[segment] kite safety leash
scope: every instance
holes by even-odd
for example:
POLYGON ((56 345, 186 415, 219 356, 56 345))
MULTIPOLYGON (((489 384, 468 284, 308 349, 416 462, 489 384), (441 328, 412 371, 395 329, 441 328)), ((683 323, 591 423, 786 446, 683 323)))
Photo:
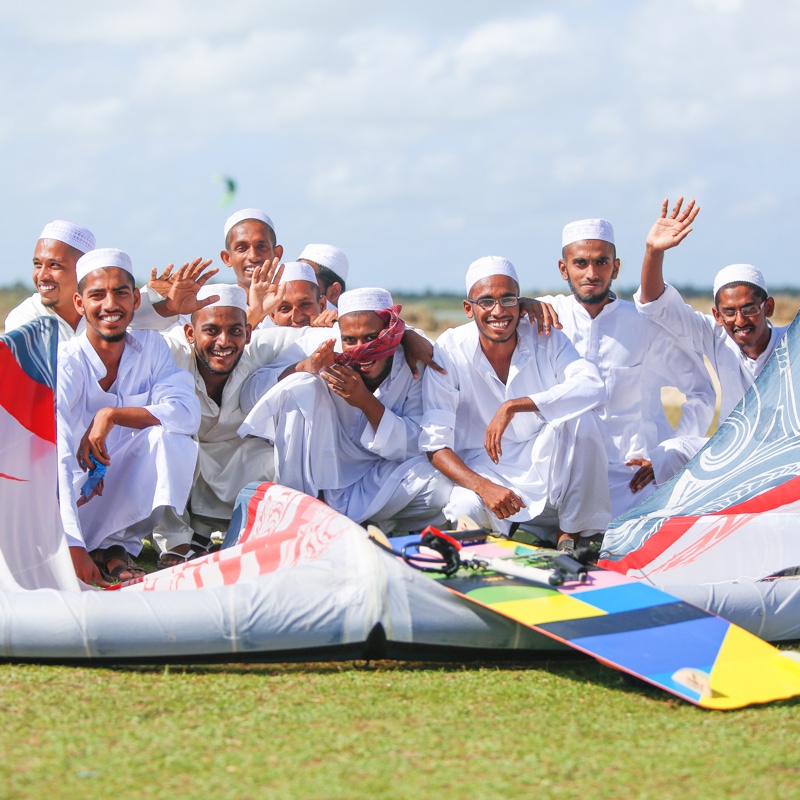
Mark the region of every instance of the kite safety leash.
POLYGON ((483 556, 463 549, 460 539, 474 537, 475 531, 460 532, 453 536, 430 526, 423 531, 420 541, 406 544, 399 553, 409 565, 421 571, 452 576, 462 567, 478 570, 490 570, 496 573, 546 587, 559 586, 568 581, 584 583, 588 580, 588 568, 575 558, 562 554, 554 557, 548 568, 535 567, 519 563, 509 559, 483 556), (435 551, 436 556, 428 556, 418 553, 420 546, 435 551))

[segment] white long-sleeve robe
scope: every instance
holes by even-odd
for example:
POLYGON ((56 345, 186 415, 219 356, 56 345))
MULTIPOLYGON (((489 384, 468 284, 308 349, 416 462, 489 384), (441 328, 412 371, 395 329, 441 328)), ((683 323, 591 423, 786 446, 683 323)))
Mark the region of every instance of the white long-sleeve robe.
POLYGON ((57 417, 60 504, 62 519, 70 546, 84 546, 88 550, 122 543, 134 556, 142 548, 139 536, 150 531, 135 528, 139 524, 152 527, 162 507, 171 506, 181 513, 189 495, 197 454, 197 444, 192 438, 200 424, 200 410, 189 373, 177 367, 167 345, 156 331, 128 331, 116 381, 106 393, 97 382, 106 376, 106 369, 85 333, 60 345, 58 358, 57 417), (76 455, 79 443, 97 411, 105 407, 145 407, 162 424, 138 430, 115 425, 109 434, 106 443, 111 462, 104 480, 104 492, 79 508, 76 504, 86 475, 77 464, 76 455))
MULTIPOLYGON (((506 520, 492 519, 495 529, 507 533, 512 522, 527 522, 536 518, 548 505, 558 509, 562 530, 572 533, 603 530, 611 519, 603 432, 595 410, 605 402, 606 390, 596 367, 580 357, 567 337, 557 330, 548 337, 539 335, 526 318, 519 320, 518 338, 506 384, 501 382, 480 347, 478 328, 473 322, 444 332, 437 341, 433 359, 448 371, 444 375, 428 369, 423 378, 424 411, 420 444, 425 453, 450 447, 471 470, 500 485, 513 489, 528 506, 506 520), (484 447, 486 429, 500 405, 507 400, 530 396, 540 411, 516 414, 503 435, 501 460, 495 466, 484 447)), ((451 508, 444 511, 454 522, 455 510, 451 508)), ((464 494, 457 486, 453 496, 464 494)))
POLYGON ((713 385, 701 358, 692 351, 682 350, 671 336, 666 336, 659 326, 638 313, 633 303, 613 298, 594 319, 572 294, 538 298, 554 307, 563 326, 562 332, 567 335, 580 355, 595 365, 604 381, 608 396, 600 415, 605 425, 612 513, 616 517, 654 491, 654 483, 633 494, 629 482, 639 467, 625 465, 632 459, 648 459, 652 461, 658 484, 672 477, 680 464, 667 464, 664 446, 673 454, 680 443, 671 440, 704 437, 713 418, 716 399, 713 385), (678 429, 674 431, 666 419, 661 399, 661 386, 674 386, 687 395, 678 429))
POLYGON ((188 510, 190 518, 181 522, 170 518, 157 528, 156 536, 161 538, 164 550, 190 542, 193 534, 191 517, 197 516, 219 520, 223 526, 229 522, 239 491, 250 482, 274 480, 274 457, 272 444, 261 438, 249 437, 241 438, 237 431, 246 417, 240 406, 240 392, 243 382, 255 371, 271 363, 285 348, 299 337, 300 331, 290 328, 276 328, 254 332, 239 362, 226 381, 220 406, 208 395, 203 377, 198 370, 194 347, 189 344, 182 327, 175 327, 163 336, 178 366, 188 372, 193 378, 194 390, 200 405, 200 426, 196 437, 199 443, 199 455, 188 510))
POLYGON ((770 340, 766 349, 756 360, 745 355, 714 317, 695 310, 685 303, 676 289, 668 283, 662 295, 650 303, 641 303, 641 288, 634 297, 639 312, 656 322, 673 337, 679 337, 683 345, 708 358, 719 379, 722 393, 719 419, 723 422, 755 381, 788 327, 772 327, 770 340))
POLYGON ((267 437, 275 442, 276 481, 314 496, 323 490, 325 501, 334 509, 359 522, 373 521, 385 530, 410 530, 442 521, 441 508, 448 500, 452 484, 419 453, 419 422, 422 411, 421 383, 413 377, 400 347, 394 355, 390 373, 374 393, 386 409, 376 431, 363 413, 330 391, 323 378, 305 373, 291 375, 278 382, 281 372, 315 350, 322 332, 302 339, 290 347, 268 368, 261 371, 254 383, 266 392, 255 404, 239 431, 267 437))

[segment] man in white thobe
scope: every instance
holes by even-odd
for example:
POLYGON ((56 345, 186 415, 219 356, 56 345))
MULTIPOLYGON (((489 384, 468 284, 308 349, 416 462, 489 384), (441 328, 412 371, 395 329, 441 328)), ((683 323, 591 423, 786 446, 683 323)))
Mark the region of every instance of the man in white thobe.
POLYGON ((272 444, 252 436, 241 438, 237 432, 246 416, 240 407, 239 394, 243 382, 254 371, 271 363, 286 346, 297 339, 301 332, 288 327, 252 332, 247 320, 247 293, 237 285, 213 284, 198 291, 198 302, 215 295, 220 298, 192 315, 190 324, 173 329, 164 336, 177 365, 193 376, 195 394, 200 404, 199 455, 189 502, 180 518, 169 508, 154 531, 154 539, 161 552, 160 567, 173 566, 209 549, 213 533, 227 530, 238 494, 249 482, 274 480, 274 456, 272 444))
MULTIPOLYGON (((692 200, 683 210, 681 197, 668 215, 668 200, 663 203, 661 215, 648 234, 640 288, 635 297, 639 311, 655 322, 671 336, 679 338, 683 345, 708 358, 719 379, 721 389, 720 422, 726 418, 753 384, 785 332, 787 327, 774 327, 769 320, 774 312, 774 298, 769 296, 765 279, 760 270, 749 264, 729 265, 718 272, 713 284, 714 305, 711 316, 696 311, 684 303, 678 291, 663 280, 663 253, 681 242, 688 234, 699 210, 692 200)), ((706 441, 700 438, 697 442, 697 449, 706 441)))
POLYGON ((318 347, 305 336, 289 348, 258 379, 263 389, 272 384, 250 413, 240 431, 265 436, 275 441, 276 481, 325 500, 332 508, 360 523, 372 522, 387 532, 415 530, 444 521, 441 509, 448 499, 452 484, 419 453, 419 422, 422 412, 422 387, 407 365, 400 343, 405 325, 398 317, 399 306, 393 306, 391 295, 383 289, 360 289, 341 294, 339 310, 339 340, 331 338, 318 347))
POLYGON ((608 396, 600 415, 605 425, 612 517, 618 516, 646 497, 678 471, 693 453, 692 444, 695 437, 704 436, 713 418, 716 399, 713 385, 701 358, 691 351, 682 350, 674 338, 666 335, 660 327, 637 312, 634 303, 618 299, 610 288, 620 269, 611 222, 601 219, 586 219, 569 223, 562 231, 562 257, 558 263, 560 274, 570 287, 571 295, 545 296, 537 299, 551 306, 557 315, 558 326, 569 338, 580 355, 595 365, 604 381, 608 396), (667 421, 661 399, 662 386, 675 386, 686 395, 678 428, 675 432, 667 421))
POLYGON ((189 494, 197 455, 197 444, 192 438, 200 423, 199 406, 189 373, 178 368, 159 332, 126 330, 140 301, 128 255, 118 249, 92 250, 76 262, 78 289, 73 301, 86 322, 85 332, 58 347, 57 422, 60 510, 76 572, 81 580, 105 585, 108 579, 128 580, 143 573, 131 559, 141 551, 143 534, 148 536, 166 506, 182 512, 189 494), (103 467, 106 475, 93 489, 86 486, 87 472, 103 467))
POLYGON ((571 551, 580 537, 603 531, 611 518, 604 437, 597 410, 606 400, 606 391, 596 367, 580 357, 567 337, 558 330, 542 336, 526 317, 520 317, 518 276, 514 267, 507 259, 491 256, 474 261, 467 272, 464 310, 471 323, 444 332, 437 341, 433 358, 446 369, 446 375, 427 370, 423 380, 425 407, 420 444, 435 466, 456 484, 444 514, 454 523, 462 514, 501 533, 508 533, 515 522, 536 534, 554 536, 560 548, 571 551))
MULTIPOLYGON (((55 220, 45 226, 36 244, 33 259, 33 282, 37 291, 10 312, 5 321, 5 331, 11 331, 32 320, 44 316, 52 317, 58 324, 59 342, 69 341, 86 330, 86 322, 75 306, 73 298, 77 290, 76 263, 81 256, 95 248, 95 237, 88 229, 65 220, 55 220)), ((173 324, 190 289, 188 285, 198 277, 205 265, 198 269, 199 259, 190 268, 188 264, 179 270, 172 282, 170 297, 162 298, 156 292, 142 294, 130 328, 165 330, 173 324)), ((201 278, 200 285, 217 272, 213 270, 201 278)))

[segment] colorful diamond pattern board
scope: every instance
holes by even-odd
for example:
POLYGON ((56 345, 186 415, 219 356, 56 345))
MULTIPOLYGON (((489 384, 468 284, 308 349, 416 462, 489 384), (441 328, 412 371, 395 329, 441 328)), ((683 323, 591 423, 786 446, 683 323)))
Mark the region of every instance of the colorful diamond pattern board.
MULTIPOLYGON (((442 584, 463 597, 528 626, 612 666, 662 688, 690 702, 709 709, 731 709, 800 695, 800 664, 771 645, 723 619, 639 581, 602 569, 590 569, 587 582, 569 581, 558 587, 545 587, 495 573, 462 570, 451 578, 442 578, 442 584)), ((555 555, 554 551, 545 551, 492 537, 487 543, 470 546, 469 551, 488 558, 510 558, 524 563, 525 557, 555 555)))

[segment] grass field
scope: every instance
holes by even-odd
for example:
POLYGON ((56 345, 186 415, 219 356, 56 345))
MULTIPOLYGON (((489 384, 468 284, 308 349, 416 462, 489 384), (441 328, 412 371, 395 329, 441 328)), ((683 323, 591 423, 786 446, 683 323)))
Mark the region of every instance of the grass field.
POLYGON ((2 719, 0 783, 3 798, 191 797, 216 798, 420 798, 636 797, 647 798, 797 797, 800 778, 800 701, 789 701, 727 713, 702 711, 587 659, 552 658, 537 665, 465 666, 393 663, 95 669, 25 665, 0 665, 2 719))

